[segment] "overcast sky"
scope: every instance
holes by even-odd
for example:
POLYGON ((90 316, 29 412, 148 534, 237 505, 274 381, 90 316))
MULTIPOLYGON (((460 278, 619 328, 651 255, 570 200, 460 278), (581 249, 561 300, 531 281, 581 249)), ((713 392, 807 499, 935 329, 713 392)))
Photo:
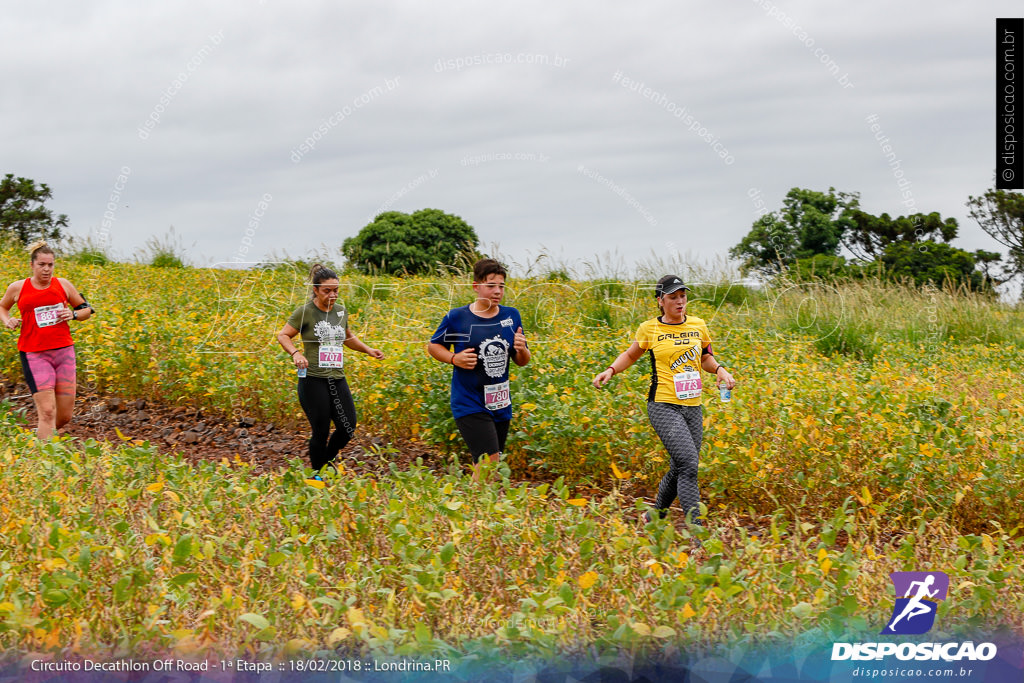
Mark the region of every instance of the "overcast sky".
POLYGON ((0 24, 0 172, 29 177, 52 187, 54 211, 69 215, 72 234, 108 241, 116 254, 130 258, 151 236, 164 237, 171 225, 196 265, 338 248, 382 210, 442 209, 472 224, 485 245, 522 265, 544 250, 563 262, 670 260, 676 255, 709 262, 722 258, 749 230, 759 210, 777 209, 791 187, 859 192, 864 210, 894 214, 935 211, 959 219, 962 249, 999 248, 968 218, 965 201, 991 187, 994 168, 995 17, 1020 15, 1020 2, 948 5, 925 1, 836 3, 754 0, 696 3, 643 0, 631 2, 377 2, 370 4, 260 0, 233 3, 3 2, 0 24))

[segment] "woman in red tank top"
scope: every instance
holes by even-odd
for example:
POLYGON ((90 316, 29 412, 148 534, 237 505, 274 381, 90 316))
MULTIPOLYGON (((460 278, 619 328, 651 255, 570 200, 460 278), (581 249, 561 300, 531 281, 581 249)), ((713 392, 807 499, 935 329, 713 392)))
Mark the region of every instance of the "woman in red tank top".
POLYGON ((73 411, 76 389, 75 354, 69 327, 70 320, 82 321, 91 317, 93 310, 68 280, 53 277, 54 253, 44 241, 30 245, 32 278, 11 282, 0 301, 0 323, 10 330, 21 328, 18 344, 23 370, 35 403, 38 418, 37 435, 39 439, 48 439, 54 431, 70 422, 73 411), (11 318, 10 309, 17 305, 22 318, 11 318))

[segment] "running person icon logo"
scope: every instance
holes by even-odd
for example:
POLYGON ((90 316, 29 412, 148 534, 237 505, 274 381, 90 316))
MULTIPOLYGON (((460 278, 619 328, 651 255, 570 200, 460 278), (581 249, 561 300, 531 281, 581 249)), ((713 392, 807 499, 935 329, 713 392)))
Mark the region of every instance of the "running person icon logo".
POLYGON ((928 632, 933 626, 939 601, 945 600, 948 594, 949 578, 943 571, 932 572, 894 572, 889 575, 895 587, 896 599, 891 618, 880 634, 918 635, 928 632))

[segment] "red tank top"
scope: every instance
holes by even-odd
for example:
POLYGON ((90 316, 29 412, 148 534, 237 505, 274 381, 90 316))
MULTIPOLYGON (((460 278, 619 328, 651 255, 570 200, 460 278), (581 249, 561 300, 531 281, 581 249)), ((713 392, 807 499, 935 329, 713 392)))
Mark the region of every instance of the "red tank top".
POLYGON ((57 322, 57 313, 68 301, 67 295, 57 278, 53 277, 48 288, 40 290, 33 286, 30 278, 24 281, 17 303, 22 318, 21 331, 18 343, 19 352, 38 352, 66 347, 73 345, 68 322, 57 322))

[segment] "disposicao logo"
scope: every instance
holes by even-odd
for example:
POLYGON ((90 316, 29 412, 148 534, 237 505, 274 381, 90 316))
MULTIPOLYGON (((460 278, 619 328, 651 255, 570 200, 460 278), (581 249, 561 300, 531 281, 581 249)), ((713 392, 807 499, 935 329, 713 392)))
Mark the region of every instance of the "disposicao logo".
MULTIPOLYGON (((946 599, 949 587, 949 576, 940 571, 927 572, 895 572, 889 575, 895 588, 896 600, 892 613, 885 627, 880 633, 884 635, 917 635, 927 633, 934 625, 938 602, 946 599)), ((913 642, 901 643, 883 642, 861 643, 833 643, 831 660, 881 660, 894 655, 898 660, 938 661, 987 661, 997 656, 997 647, 992 643, 986 642, 975 645, 972 641, 939 643, 931 642, 913 642)))
POLYGON ((895 587, 896 601, 889 621, 886 626, 880 633, 884 635, 898 634, 903 635, 914 635, 927 633, 933 626, 939 601, 947 599, 949 584, 949 576, 940 571, 931 572, 894 572, 889 575, 895 587))

